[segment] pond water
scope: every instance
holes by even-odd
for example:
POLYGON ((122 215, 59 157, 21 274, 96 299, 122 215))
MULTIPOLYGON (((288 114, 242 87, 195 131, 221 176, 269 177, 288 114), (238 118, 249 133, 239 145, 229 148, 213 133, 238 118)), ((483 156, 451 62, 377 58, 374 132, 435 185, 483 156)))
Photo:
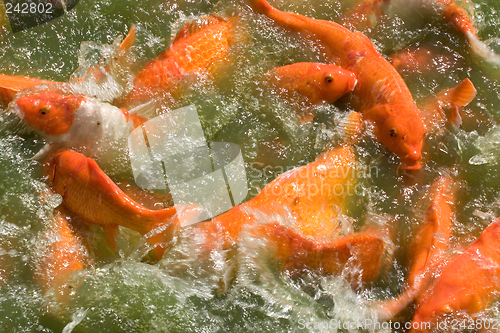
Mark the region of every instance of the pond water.
MULTIPOLYGON (((158 264, 144 263, 138 235, 123 230, 118 238, 119 252, 114 252, 105 246, 103 232, 97 227, 86 230, 94 263, 93 267, 71 278, 79 285, 68 308, 63 309, 46 299, 33 278, 34 265, 38 257, 37 244, 59 201, 56 196, 41 200, 45 185, 40 162, 29 159, 44 145, 42 139, 4 114, 0 126, 0 269, 6 280, 0 287, 0 331, 13 332, 336 332, 338 324, 378 318, 367 301, 396 296, 404 286, 406 249, 423 209, 419 199, 440 172, 450 172, 458 184, 456 210, 450 254, 469 244, 500 212, 500 83, 500 68, 471 54, 466 39, 432 11, 421 9, 418 1, 408 9, 405 1, 395 1, 374 26, 363 30, 385 57, 410 47, 426 47, 436 54, 426 69, 401 68, 401 74, 418 102, 469 77, 475 86, 478 96, 464 109, 462 126, 458 129, 448 124, 427 136, 424 157, 426 164, 416 179, 410 180, 396 171, 400 160, 367 134, 356 147, 358 170, 358 183, 362 190, 351 195, 346 215, 352 218, 354 231, 370 225, 388 224, 394 235, 395 255, 378 281, 355 293, 341 277, 317 275, 310 271, 298 279, 293 279, 267 262, 265 246, 254 239, 243 239, 229 262, 223 253, 215 253, 207 263, 197 260, 195 235, 185 232, 158 264), (220 280, 228 266, 235 266, 233 282, 221 291, 220 280)), ((264 74, 271 68, 301 61, 320 62, 325 60, 316 46, 297 35, 286 32, 239 1, 81 0, 70 12, 48 23, 14 34, 4 27, 0 36, 0 72, 66 82, 74 72, 85 73, 120 35, 126 35, 132 23, 137 27, 137 41, 131 51, 134 61, 132 72, 163 52, 182 25, 205 14, 239 17, 229 59, 219 71, 215 80, 200 76, 175 107, 194 104, 197 108, 207 140, 237 143, 241 149, 249 183, 248 199, 284 171, 311 162, 322 152, 340 142, 336 127, 348 111, 339 104, 319 104, 314 122, 302 123, 296 114, 302 105, 281 99, 266 86, 264 74)), ((477 0, 463 5, 473 11, 479 39, 488 42, 492 49, 500 50, 500 1, 477 0)), ((355 1, 281 0, 270 2, 280 9, 322 19, 337 20, 355 1)), ((110 165, 105 170, 116 181, 133 181, 125 165, 110 165)), ((500 319, 498 304, 492 304, 487 315, 500 319)), ((356 332, 377 330, 352 327, 338 331, 356 332)))

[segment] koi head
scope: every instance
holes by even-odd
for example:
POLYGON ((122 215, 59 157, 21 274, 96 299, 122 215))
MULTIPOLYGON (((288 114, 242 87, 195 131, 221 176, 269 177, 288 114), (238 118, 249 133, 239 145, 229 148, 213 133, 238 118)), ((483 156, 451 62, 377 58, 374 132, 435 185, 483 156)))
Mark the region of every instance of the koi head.
POLYGON ((321 65, 316 81, 318 84, 322 99, 328 103, 332 103, 343 95, 354 90, 356 86, 357 82, 356 76, 353 72, 346 70, 334 65, 321 65))
POLYGON ((13 102, 15 113, 29 125, 35 129, 47 135, 53 136, 63 134, 68 132, 72 125, 74 120, 74 114, 84 99, 84 96, 71 95, 67 95, 54 91, 46 91, 29 95, 22 96, 13 102))
POLYGON ((277 75, 277 85, 282 89, 296 92, 304 96, 313 104, 325 101, 328 103, 332 103, 340 97, 348 92, 353 91, 357 83, 356 75, 352 72, 332 64, 313 63, 302 62, 279 67, 273 70, 277 75))
MULTIPOLYGON (((391 151, 395 153, 400 157, 401 163, 400 167, 404 170, 417 170, 421 169, 422 165, 421 161, 424 138, 425 128, 420 117, 418 112, 415 113, 415 119, 409 117, 405 119, 402 113, 387 105, 379 105, 365 112, 366 118, 374 123, 375 127, 374 132, 379 141, 387 147, 391 151)), ((404 113, 412 116, 414 113, 404 113)))

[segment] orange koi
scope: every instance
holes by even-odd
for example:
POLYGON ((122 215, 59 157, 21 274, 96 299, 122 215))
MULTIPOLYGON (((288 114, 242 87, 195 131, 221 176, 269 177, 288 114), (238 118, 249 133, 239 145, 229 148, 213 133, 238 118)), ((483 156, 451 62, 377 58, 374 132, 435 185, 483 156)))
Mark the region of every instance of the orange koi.
POLYGON ((420 332, 429 332, 436 328, 437 321, 445 315, 450 316, 465 312, 471 315, 482 311, 497 298, 500 291, 500 286, 498 282, 500 278, 500 249, 497 244, 500 236, 500 219, 497 219, 486 228, 477 239, 460 254, 453 258, 443 269, 430 288, 422 295, 413 320, 411 333, 420 332), (425 329, 424 323, 431 323, 433 327, 425 329), (418 327, 423 329, 416 329, 418 327))
POLYGON ((355 162, 353 148, 348 145, 344 145, 331 151, 326 152, 313 162, 301 167, 289 171, 281 175, 264 187, 259 194, 247 202, 235 207, 210 221, 201 223, 197 227, 199 233, 205 235, 207 247, 220 243, 225 248, 235 244, 244 228, 257 222, 259 214, 266 214, 270 216, 280 207, 287 207, 295 220, 294 226, 304 237, 312 237, 318 240, 335 238, 338 234, 338 217, 344 208, 344 201, 348 193, 353 193, 353 187, 355 162))
MULTIPOLYGON (((277 88, 279 93, 288 97, 293 97, 297 95, 301 95, 312 104, 316 104, 322 102, 332 103, 345 94, 354 90, 357 82, 356 77, 354 73, 343 69, 335 65, 327 64, 302 62, 275 68, 270 71, 272 85, 277 88)), ((312 121, 314 115, 310 112, 303 112, 300 115, 302 121, 312 121)))
POLYGON ((406 170, 415 170, 420 169, 425 128, 421 118, 420 113, 407 86, 395 68, 379 54, 371 41, 364 35, 358 32, 352 32, 337 23, 309 18, 298 14, 282 12, 271 6, 264 0, 251 0, 252 7, 258 12, 267 16, 280 25, 292 31, 299 32, 322 45, 328 58, 346 69, 355 73, 359 83, 354 90, 356 109, 361 111, 365 119, 374 124, 374 133, 378 140, 390 150, 398 155, 401 161, 401 167, 406 170))
POLYGON ((460 112, 461 108, 469 104, 475 97, 477 92, 472 82, 467 78, 453 88, 445 89, 429 99, 420 107, 426 128, 429 133, 443 126, 447 120, 456 127, 459 127, 461 123, 461 119, 460 112), (448 117, 446 113, 448 110, 450 111, 448 117))
POLYGON ((460 6, 456 4, 454 0, 434 0, 441 8, 443 16, 447 22, 448 22, 459 32, 465 35, 470 34, 476 36, 476 30, 473 25, 473 20, 465 10, 465 9, 460 6))
POLYGON ((179 221, 176 215, 177 209, 173 207, 157 210, 150 210, 135 202, 126 195, 119 188, 98 166, 94 160, 71 150, 64 150, 53 155, 50 159, 48 165, 49 181, 54 191, 62 196, 64 206, 72 213, 83 219, 86 223, 100 225, 107 235, 107 242, 109 246, 116 249, 115 235, 118 231, 118 226, 122 226, 138 232, 143 235, 161 226, 166 230, 149 238, 148 242, 156 246, 155 250, 160 257, 163 253, 166 242, 172 238, 174 233, 178 228, 179 221))
MULTIPOLYGON (((283 265, 283 269, 299 269, 309 265, 312 269, 319 270, 329 274, 337 274, 354 265, 349 279, 353 285, 374 279, 379 270, 383 255, 388 250, 381 234, 369 232, 346 236, 338 240, 338 216, 342 210, 345 197, 348 192, 346 185, 352 181, 354 156, 352 147, 345 145, 324 154, 316 161, 282 175, 265 187, 258 196, 244 204, 238 206, 208 222, 204 222, 191 226, 199 236, 204 236, 205 249, 210 250, 219 245, 226 249, 236 243, 245 230, 254 236, 268 240, 276 251, 276 257, 283 265), (259 223, 259 216, 263 214, 271 217, 278 212, 276 208, 286 205, 295 219, 293 225, 285 226, 275 223, 259 223)), ((163 253, 164 245, 178 228, 189 225, 189 221, 183 218, 174 216, 176 208, 169 208, 155 211, 144 208, 127 197, 98 167, 92 160, 72 151, 63 151, 54 156, 49 166, 49 177, 55 191, 63 196, 63 204, 70 211, 91 223, 98 224, 109 230, 119 224, 144 234, 161 225, 166 229, 161 235, 147 239, 152 244, 156 244, 159 257, 163 253)))
POLYGON ((451 225, 453 214, 454 196, 452 190, 453 179, 448 176, 440 176, 431 187, 430 202, 425 214, 425 218, 416 235, 410 247, 410 261, 407 285, 403 293, 397 298, 382 302, 378 305, 382 317, 388 319, 393 317, 415 299, 419 297, 424 290, 428 287, 431 281, 433 271, 442 261, 444 254, 448 247, 449 241, 451 234, 451 225))
POLYGON ((279 224, 258 224, 249 232, 254 236, 267 241, 269 250, 273 252, 275 258, 281 265, 281 269, 296 272, 306 269, 314 270, 329 275, 338 275, 343 274, 348 282, 356 289, 367 283, 376 279, 381 272, 385 257, 388 252, 388 247, 382 232, 368 231, 343 236, 327 242, 323 242, 305 236, 296 230, 279 224))
POLYGON ((419 47, 415 49, 405 49, 402 51, 391 55, 390 57, 392 65, 399 71, 405 69, 418 70, 422 72, 428 72, 430 69, 430 65, 435 55, 428 49, 423 47, 419 47))
POLYGON ((83 243, 81 238, 77 235, 74 229, 65 216, 64 210, 59 209, 55 211, 53 220, 44 233, 40 243, 45 247, 36 252, 42 253, 41 254, 35 265, 34 275, 36 280, 41 286, 44 293, 50 290, 54 291, 56 299, 60 302, 68 304, 75 287, 67 283, 72 274, 87 267, 91 264, 86 248, 83 243))
POLYGON ((269 72, 275 76, 274 83, 280 88, 286 90, 294 91, 304 96, 313 104, 323 101, 328 103, 332 103, 345 94, 354 90, 357 82, 356 76, 353 72, 349 71, 335 65, 327 64, 302 62, 284 66, 278 67, 269 72))
POLYGON ((201 70, 206 70, 216 62, 223 59, 228 52, 231 44, 231 33, 232 25, 228 20, 214 16, 208 16, 194 22, 187 23, 179 32, 168 49, 155 59, 150 61, 135 77, 133 89, 129 94, 120 104, 128 106, 144 103, 145 99, 149 100, 153 96, 166 92, 173 93, 181 79, 189 74, 195 73, 201 70))
POLYGON ((281 175, 264 187, 262 191, 252 199, 209 221, 196 225, 196 234, 204 236, 204 245, 208 251, 216 245, 226 249, 238 242, 244 233, 266 241, 266 246, 271 250, 275 260, 281 264, 281 269, 299 273, 302 269, 311 269, 326 274, 345 274, 346 279, 355 288, 375 279, 381 271, 384 255, 388 253, 388 245, 381 232, 368 231, 339 237, 338 217, 344 209, 346 196, 354 192, 353 187, 355 162, 353 148, 349 145, 342 145, 336 149, 326 152, 315 161, 281 175), (284 225, 273 221, 273 215, 279 212, 279 207, 285 207, 293 219, 292 225, 284 225), (262 216, 272 222, 262 222, 262 216))

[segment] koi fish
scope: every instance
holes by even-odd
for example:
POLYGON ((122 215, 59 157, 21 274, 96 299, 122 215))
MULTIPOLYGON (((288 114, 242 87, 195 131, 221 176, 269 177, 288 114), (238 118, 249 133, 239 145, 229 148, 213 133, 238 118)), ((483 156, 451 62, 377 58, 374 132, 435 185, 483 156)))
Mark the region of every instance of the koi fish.
POLYGON ((354 90, 357 80, 354 73, 332 64, 311 63, 301 62, 272 69, 269 73, 273 76, 273 83, 282 90, 294 91, 302 95, 308 99, 310 103, 315 104, 324 101, 328 103, 332 103, 345 94, 354 90))
POLYGON ((150 61, 135 77, 133 89, 124 100, 118 103, 123 106, 137 105, 143 103, 145 99, 148 99, 163 92, 174 93, 180 80, 187 75, 207 69, 216 62, 222 60, 228 53, 231 43, 231 33, 232 25, 228 20, 214 16, 206 16, 197 21, 187 23, 179 32, 168 49, 155 59, 150 61))
POLYGON ((159 210, 150 210, 135 202, 126 195, 119 188, 99 167, 94 160, 74 151, 64 150, 53 155, 48 162, 48 169, 49 181, 54 191, 62 196, 64 207, 87 223, 100 225, 106 233, 106 243, 112 248, 116 249, 115 236, 118 232, 118 226, 122 226, 138 232, 144 235, 159 227, 163 227, 164 231, 148 238, 148 242, 155 245, 155 250, 160 258, 163 253, 165 245, 173 236, 174 232, 178 229, 179 218, 178 208, 172 207, 159 210))
POLYGON ((425 130, 419 111, 407 86, 395 68, 379 54, 371 41, 364 35, 358 32, 352 32, 336 23, 305 17, 301 15, 279 11, 270 5, 264 0, 250 0, 252 7, 258 12, 267 16, 283 27, 295 32, 299 32, 324 46, 327 57, 344 68, 355 73, 358 83, 353 91, 355 108, 362 112, 364 119, 374 124, 374 133, 378 140, 390 150, 398 155, 401 161, 401 167, 405 170, 417 170, 421 168, 422 149, 425 130))
POLYGON ((430 288, 422 295, 411 324, 411 333, 426 331, 431 331, 436 325, 437 321, 444 315, 448 316, 465 312, 471 315, 482 311, 499 296, 500 286, 498 282, 500 278, 500 249, 497 244, 500 236, 500 219, 497 219, 486 228, 477 239, 462 252, 451 260, 443 269, 430 288), (425 326, 424 323, 431 323, 432 327, 425 326))
POLYGON ((407 285, 402 294, 397 298, 381 302, 378 306, 382 318, 389 319, 393 317, 421 294, 431 283, 432 275, 436 267, 440 264, 447 249, 451 235, 451 226, 453 215, 454 196, 452 190, 453 178, 444 175, 439 177, 431 186, 430 203, 426 211, 423 223, 416 234, 410 247, 410 261, 407 285))
MULTIPOLYGON (((472 53, 484 60, 495 65, 500 65, 500 56, 496 53, 482 41, 478 40, 477 31, 474 26, 474 21, 464 8, 459 5, 453 0, 442 0, 422 1, 415 0, 413 1, 401 1, 400 4, 406 8, 411 4, 415 4, 419 6, 425 7, 431 4, 437 10, 437 14, 442 16, 443 20, 449 23, 454 29, 465 37, 471 49, 472 53)), ((363 29, 375 26, 376 20, 385 13, 390 12, 387 10, 388 6, 396 1, 393 0, 368 0, 363 2, 345 15, 341 20, 341 24, 354 28, 363 29)), ((414 11, 410 13, 413 15, 414 11)))
MULTIPOLYGON (((83 95, 73 95, 54 90, 49 90, 19 97, 11 104, 13 112, 21 119, 35 130, 51 144, 61 148, 73 148, 84 152, 91 156, 101 155, 119 142, 124 142, 134 127, 146 120, 138 115, 131 115, 125 110, 83 95)), ((47 154, 51 146, 47 145, 34 158, 40 158, 47 154)))
POLYGON ((385 7, 391 0, 369 0, 360 3, 351 9, 347 10, 340 18, 340 24, 353 30, 359 30, 361 31, 368 28, 373 28, 376 24, 377 19, 383 15, 385 11, 385 7))
POLYGON ((252 199, 207 222, 200 223, 195 226, 197 235, 203 236, 205 249, 209 251, 215 246, 226 249, 238 242, 244 234, 263 240, 282 269, 295 273, 307 268, 325 274, 345 274, 345 278, 355 288, 375 279, 380 273, 389 248, 383 232, 372 230, 339 237, 338 215, 344 210, 346 196, 354 192, 353 187, 355 162, 353 148, 349 145, 342 146, 324 153, 315 161, 281 175, 264 187, 262 191, 252 199), (289 226, 273 221, 273 215, 279 212, 278 207, 286 207, 294 219, 289 226))
POLYGON ((37 251, 40 255, 35 265, 34 275, 36 280, 41 286, 44 294, 53 289, 56 300, 61 303, 68 304, 75 287, 67 282, 71 275, 78 271, 83 270, 91 264, 86 247, 67 219, 64 210, 57 209, 50 224, 39 241, 37 251))
POLYGON ((429 73, 434 68, 436 63, 445 64, 451 66, 453 61, 457 60, 447 55, 440 54, 437 50, 433 50, 430 48, 421 46, 416 48, 408 47, 389 56, 392 64, 399 72, 403 71, 412 73, 415 72, 418 74, 429 73))
POLYGON ((356 289, 377 278, 380 274, 389 250, 388 245, 384 237, 384 231, 369 230, 340 237, 327 242, 323 242, 306 237, 296 230, 283 225, 270 223, 268 224, 258 224, 248 232, 254 236, 267 241, 266 245, 273 254, 277 262, 281 263, 281 269, 294 273, 306 269, 319 271, 323 274, 332 275, 344 275, 347 281, 356 289))
POLYGON ((238 241, 240 235, 244 228, 257 222, 259 214, 267 214, 271 216, 280 207, 288 207, 294 219, 294 228, 306 237, 312 237, 317 240, 336 238, 339 232, 337 218, 344 208, 344 201, 348 193, 353 193, 354 189, 353 183, 355 174, 354 170, 355 166, 354 152, 352 147, 348 145, 343 145, 325 153, 309 164, 289 171, 281 175, 264 187, 259 194, 247 202, 237 206, 207 222, 200 223, 197 227, 197 233, 206 237, 205 243, 209 247, 219 243, 225 248, 230 247, 238 241))
MULTIPOLYGON (((163 254, 165 243, 173 237, 173 233, 182 226, 195 228, 197 234, 205 237, 205 247, 209 250, 218 244, 226 248, 236 243, 244 231, 249 231, 252 235, 265 238, 277 250, 276 257, 283 265, 283 269, 297 269, 309 266, 317 270, 323 269, 324 273, 339 274, 347 268, 352 273, 348 279, 354 285, 374 279, 379 271, 383 255, 388 249, 381 234, 367 232, 338 238, 338 216, 342 209, 347 190, 345 186, 352 180, 353 174, 351 170, 354 156, 352 147, 345 145, 323 155, 315 162, 282 175, 265 187, 261 193, 253 199, 207 222, 190 225, 188 215, 177 216, 175 207, 155 211, 147 209, 131 200, 109 179, 93 160, 68 150, 56 154, 49 164, 49 179, 54 190, 63 196, 63 206, 89 223, 101 225, 110 236, 118 224, 144 234, 160 226, 166 230, 160 234, 149 238, 148 242, 154 245, 159 257, 163 254), (260 214, 276 214, 276 208, 287 204, 295 220, 292 226, 285 226, 274 223, 259 223, 260 214)), ((107 238, 108 244, 115 246, 112 238, 107 238)))
MULTIPOLYGON (((299 95, 304 97, 309 103, 314 104, 322 102, 332 103, 345 94, 354 90, 357 82, 356 77, 354 73, 343 69, 335 65, 330 64, 312 63, 302 62, 275 68, 268 72, 272 86, 278 89, 278 94, 283 95, 289 99, 299 95)), ((312 121, 314 117, 313 113, 307 110, 298 114, 303 122, 312 121)))
POLYGON ((426 128, 429 133, 441 127, 448 121, 458 128, 462 122, 460 112, 461 108, 469 104, 475 97, 477 92, 472 82, 467 78, 453 88, 446 89, 431 97, 420 107, 426 128), (448 109, 450 111, 448 115, 447 114, 448 109))

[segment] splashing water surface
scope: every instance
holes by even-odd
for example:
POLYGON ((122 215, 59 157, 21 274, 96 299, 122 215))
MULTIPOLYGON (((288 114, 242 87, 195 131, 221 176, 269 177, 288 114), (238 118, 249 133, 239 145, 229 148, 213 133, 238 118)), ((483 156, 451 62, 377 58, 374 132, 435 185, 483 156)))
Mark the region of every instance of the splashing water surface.
MULTIPOLYGON (((409 20, 407 13, 396 4, 393 11, 379 20, 376 25, 363 31, 385 57, 409 47, 424 46, 442 55, 429 63, 430 70, 423 72, 407 68, 400 71, 416 101, 453 86, 468 76, 478 90, 476 99, 464 109, 462 126, 458 129, 447 125, 426 138, 425 167, 413 185, 396 172, 400 161, 367 134, 357 146, 358 191, 349 196, 349 205, 343 226, 346 231, 358 230, 367 225, 390 225, 398 251, 380 279, 362 291, 354 292, 342 277, 320 276, 310 271, 298 278, 280 272, 270 260, 265 241, 244 234, 237 246, 228 250, 213 251, 207 260, 199 249, 201 241, 193 230, 182 233, 159 263, 153 265, 142 262, 147 249, 139 235, 123 229, 118 239, 119 251, 115 252, 105 246, 100 228, 85 228, 94 266, 71 277, 77 289, 69 307, 63 308, 47 299, 33 279, 34 264, 39 258, 36 245, 61 199, 58 195, 46 195, 41 163, 29 159, 44 145, 42 139, 3 114, 0 123, 0 281, 0 328, 2 332, 296 332, 376 331, 372 327, 362 331, 355 327, 338 330, 337 324, 378 319, 366 301, 396 296, 404 286, 406 245, 411 238, 418 212, 414 211, 421 196, 441 170, 450 169, 460 185, 452 245, 459 249, 473 240, 500 211, 500 152, 499 146, 500 92, 498 69, 471 56, 465 39, 432 12, 426 18, 409 20), (383 214, 392 215, 393 219, 376 219, 383 214)), ((280 99, 264 81, 265 73, 272 68, 302 61, 321 62, 325 60, 321 50, 310 42, 280 28, 239 1, 83 0, 72 10, 54 21, 14 34, 3 28, 0 35, 0 66, 3 74, 28 76, 60 81, 84 74, 104 57, 110 57, 119 35, 126 35, 132 23, 137 26, 137 40, 131 51, 128 70, 107 73, 110 84, 85 88, 102 100, 111 101, 128 88, 122 84, 150 60, 163 52, 184 23, 205 14, 232 15, 239 17, 235 30, 236 37, 228 58, 214 78, 209 74, 186 78, 182 83, 186 93, 174 106, 196 105, 207 141, 233 142, 240 146, 246 166, 250 199, 281 173, 312 161, 322 152, 341 141, 337 126, 348 113, 342 104, 314 106, 316 115, 312 123, 302 123, 296 115, 302 104, 280 99)), ((355 1, 271 1, 280 9, 322 19, 337 20, 355 1)), ((479 0, 474 3, 476 26, 481 41, 500 37, 500 4, 492 0, 479 0)), ((133 181, 126 157, 105 170, 117 181, 133 181)), ((500 319, 497 303, 493 304, 488 314, 500 319)), ((284 223, 291 217, 282 214, 284 223)))

